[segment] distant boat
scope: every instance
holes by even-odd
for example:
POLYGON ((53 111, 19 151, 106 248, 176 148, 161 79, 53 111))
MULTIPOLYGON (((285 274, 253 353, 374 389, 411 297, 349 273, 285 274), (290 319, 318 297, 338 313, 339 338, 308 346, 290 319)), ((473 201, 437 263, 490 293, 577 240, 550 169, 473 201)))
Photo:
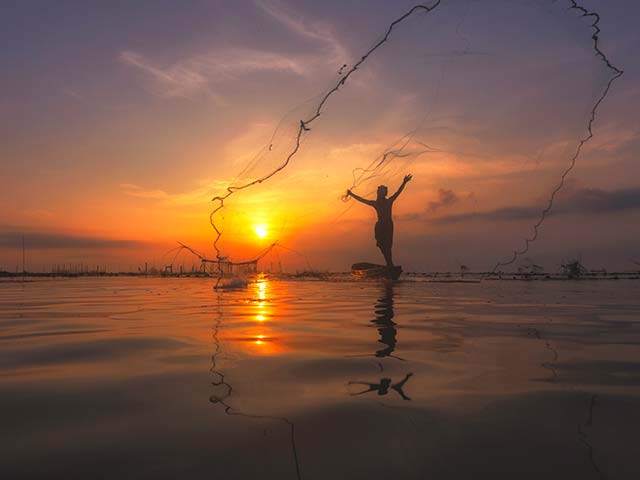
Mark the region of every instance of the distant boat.
POLYGON ((361 263, 356 263, 351 266, 351 272, 353 276, 359 279, 385 279, 397 280, 402 272, 401 266, 397 266, 389 267, 382 265, 365 262, 359 262, 361 263))

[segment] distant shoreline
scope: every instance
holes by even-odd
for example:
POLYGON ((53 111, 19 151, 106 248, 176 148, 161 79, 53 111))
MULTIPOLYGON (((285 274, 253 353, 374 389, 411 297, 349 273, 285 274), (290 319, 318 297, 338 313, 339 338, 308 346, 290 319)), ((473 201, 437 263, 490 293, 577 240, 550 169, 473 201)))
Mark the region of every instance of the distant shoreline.
MULTIPOLYGON (((608 272, 598 272, 587 272, 577 276, 571 276, 560 273, 538 273, 534 274, 515 272, 502 272, 498 273, 484 272, 466 272, 462 275, 457 272, 404 272, 400 280, 420 279, 435 283, 476 283, 483 280, 496 281, 554 281, 623 280, 640 280, 640 271, 608 272)), ((0 280, 16 281, 28 279, 49 278, 80 278, 113 277, 168 278, 218 278, 214 274, 198 272, 180 273, 156 273, 122 272, 84 272, 80 273, 70 272, 20 272, 20 273, 0 271, 0 280)), ((248 275, 252 277, 262 275, 268 278, 284 280, 309 279, 319 280, 356 279, 348 272, 313 272, 281 273, 264 272, 248 275)))

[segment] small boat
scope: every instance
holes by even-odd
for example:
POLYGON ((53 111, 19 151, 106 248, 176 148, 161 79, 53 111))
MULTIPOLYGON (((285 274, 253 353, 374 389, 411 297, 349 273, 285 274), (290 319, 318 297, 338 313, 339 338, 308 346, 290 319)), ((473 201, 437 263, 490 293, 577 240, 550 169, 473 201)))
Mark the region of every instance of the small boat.
POLYGON ((361 263, 356 263, 351 266, 351 272, 353 276, 359 279, 386 279, 397 280, 402 272, 401 266, 386 267, 386 265, 382 265, 365 262, 359 262, 361 263))

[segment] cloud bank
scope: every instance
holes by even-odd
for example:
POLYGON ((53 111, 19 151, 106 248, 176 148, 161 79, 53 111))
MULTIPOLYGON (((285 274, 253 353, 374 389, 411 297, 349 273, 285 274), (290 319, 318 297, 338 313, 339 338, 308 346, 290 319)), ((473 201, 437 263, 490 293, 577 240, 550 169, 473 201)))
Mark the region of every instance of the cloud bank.
MULTIPOLYGON (((25 247, 29 249, 92 249, 140 247, 143 243, 131 240, 68 235, 49 232, 35 232, 31 231, 24 234, 25 243, 25 247)), ((0 232, 0 248, 21 248, 23 235, 21 232, 11 231, 6 232, 0 232)))
MULTIPOLYGON (((594 188, 585 188, 576 191, 558 203, 556 207, 551 211, 551 215, 574 214, 593 214, 614 213, 627 210, 640 208, 640 188, 633 188, 610 191, 594 188)), ((474 212, 436 217, 433 222, 439 224, 454 224, 472 220, 495 221, 507 221, 530 220, 538 218, 543 206, 524 206, 522 207, 506 207, 483 212, 474 212)))

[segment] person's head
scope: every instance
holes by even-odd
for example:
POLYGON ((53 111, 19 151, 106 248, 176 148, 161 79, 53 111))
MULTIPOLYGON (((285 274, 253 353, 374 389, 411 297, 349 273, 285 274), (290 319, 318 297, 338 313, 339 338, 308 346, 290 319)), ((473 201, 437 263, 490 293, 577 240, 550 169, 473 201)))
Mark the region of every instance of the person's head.
POLYGON ((383 185, 380 185, 377 189, 377 198, 386 198, 388 191, 388 190, 387 186, 383 185))

